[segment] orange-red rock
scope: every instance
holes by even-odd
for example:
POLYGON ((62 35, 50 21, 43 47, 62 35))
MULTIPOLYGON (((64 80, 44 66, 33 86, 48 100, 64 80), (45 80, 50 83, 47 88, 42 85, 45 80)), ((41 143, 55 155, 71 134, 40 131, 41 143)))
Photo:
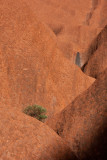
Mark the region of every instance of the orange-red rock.
POLYGON ((59 111, 65 107, 72 100, 79 94, 83 92, 86 89, 93 83, 94 79, 90 78, 83 74, 81 70, 71 62, 64 57, 57 47, 56 41, 53 32, 45 25, 38 21, 34 14, 27 5, 24 0, 1 0, 0 3, 0 53, 2 56, 3 66, 6 71, 4 78, 5 84, 10 87, 3 88, 5 87, 2 84, 0 87, 0 91, 3 97, 5 97, 5 103, 7 103, 7 91, 8 93, 13 107, 21 110, 29 105, 36 104, 42 105, 43 107, 47 108, 49 115, 59 111))
POLYGON ((55 34, 57 38, 58 47, 62 50, 64 54, 63 55, 71 61, 75 62, 75 55, 78 51, 79 52, 81 53, 81 57, 82 65, 84 64, 88 57, 87 58, 86 50, 89 46, 92 41, 107 23, 107 1, 105 0, 74 0, 46 0, 42 1, 40 0, 36 0, 28 1, 30 0, 25 0, 34 13, 44 22, 52 29, 55 34))
POLYGON ((7 71, 5 60, 2 54, 1 55, 1 50, 0 53, 0 106, 1 106, 5 105, 3 106, 11 104, 10 93, 12 92, 10 92, 8 80, 7 71))
POLYGON ((88 56, 89 54, 88 58, 89 57, 87 61, 82 68, 83 71, 88 75, 95 78, 102 72, 106 69, 104 68, 107 68, 107 24, 102 31, 100 33, 95 39, 89 47, 88 51, 87 52, 88 56))
MULTIPOLYGON (((106 80, 105 73, 100 76, 100 77, 85 93, 81 94, 85 90, 94 82, 94 79, 87 76, 76 66, 73 64, 75 59, 72 55, 78 51, 79 53, 80 51, 82 66, 89 56, 86 52, 93 40, 106 24, 106 1, 102 0, 85 1, 81 0, 76 1, 72 0, 63 0, 59 1, 53 0, 46 0, 42 1, 38 0, 31 1, 25 0, 0 0, 0 160, 20 160, 24 159, 29 160, 46 160, 72 160, 76 159, 70 149, 80 158, 87 160, 91 155, 94 159, 101 160, 104 154, 106 145, 105 132, 106 128, 105 105, 106 92, 105 90, 106 80), (61 136, 65 139, 71 148, 71 149, 65 143, 54 131, 44 124, 31 117, 27 116, 20 112, 24 108, 35 103, 47 108, 49 116, 60 111, 73 100, 79 95, 74 102, 59 114, 55 116, 56 118, 48 121, 49 125, 61 136), (41 23, 41 20, 47 23, 49 27, 41 23), (62 50, 64 54, 62 54, 58 48, 62 50), (39 21, 36 17, 36 14, 39 18, 39 21), (50 27, 53 31, 53 32, 48 28, 50 27)), ((101 52, 105 50, 105 42, 98 49, 95 54, 98 58, 101 52)), ((94 55, 90 61, 89 70, 92 70, 92 66, 95 61, 94 55)), ((100 66, 102 67, 98 74, 105 68, 101 61, 100 66)))
POLYGON ((47 122, 47 124, 57 132, 62 138, 66 140, 71 148, 76 154, 80 159, 84 160, 88 159, 93 160, 106 160, 107 140, 106 131, 107 133, 107 68, 98 78, 92 86, 87 90, 76 98, 71 104, 62 111, 56 115, 52 118, 50 118, 47 122))
POLYGON ((0 160, 49 160, 76 160, 75 156, 72 153, 70 149, 65 143, 54 131, 44 124, 36 119, 19 112, 16 110, 10 107, 1 107, 0 105, 0 160))

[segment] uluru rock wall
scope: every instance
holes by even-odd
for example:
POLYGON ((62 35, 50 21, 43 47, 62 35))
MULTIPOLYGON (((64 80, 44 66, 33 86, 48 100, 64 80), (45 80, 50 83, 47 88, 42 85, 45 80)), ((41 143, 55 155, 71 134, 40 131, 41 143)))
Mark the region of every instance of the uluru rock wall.
POLYGON ((11 100, 10 95, 11 92, 10 92, 8 80, 7 71, 6 63, 3 55, 1 51, 0 52, 0 89, 1 87, 0 94, 0 105, 2 105, 6 107, 6 105, 7 105, 11 104, 11 100))
MULTIPOLYGON (((54 35, 46 25, 44 25, 39 21, 37 19, 30 8, 24 1, 18 0, 17 2, 12 0, 7 1, 1 0, 0 7, 0 46, 1 52, 5 60, 7 76, 7 83, 9 86, 10 93, 9 93, 12 104, 15 108, 21 110, 28 106, 36 103, 43 106, 47 108, 48 112, 50 115, 54 113, 59 112, 68 103, 84 90, 86 89, 93 83, 94 79, 91 78, 84 75, 80 69, 64 57, 57 47, 54 35)), ((5 98, 5 92, 2 93, 5 98)), ((2 92, 2 85, 1 87, 1 92, 2 92)))
POLYGON ((106 133, 107 129, 107 114, 106 116, 107 110, 107 103, 106 105, 107 97, 107 68, 98 78, 91 87, 80 95, 69 105, 62 111, 58 114, 57 114, 52 118, 47 121, 47 124, 56 131, 56 133, 66 140, 71 148, 79 158, 83 160, 87 159, 94 160, 94 159, 99 160, 106 160, 107 139, 106 133))
POLYGON ((87 51, 86 50, 88 57, 89 57, 87 61, 83 66, 82 68, 83 72, 92 77, 97 78, 98 75, 105 70, 106 67, 107 69, 107 24, 94 40, 93 42, 92 40, 92 42, 87 51))
POLYGON ((107 2, 104 0, 80 0, 76 1, 72 0, 46 0, 42 1, 38 0, 0 0, 0 160, 46 160, 44 159, 53 160, 105 160, 106 150, 107 146, 106 141, 107 120, 106 115, 106 100, 107 94, 106 90, 107 84, 107 71, 105 70, 106 66, 106 31, 107 13, 106 6, 107 2), (46 108, 48 112, 48 117, 46 125, 33 118, 21 113, 23 109, 32 104, 38 104, 46 108), (85 65, 83 69, 86 74, 95 77, 92 78, 84 74, 79 67, 85 65), (67 108, 66 106, 71 102, 71 103, 67 108), (75 61, 78 66, 74 65, 75 61), (78 55, 77 59, 74 58, 78 55), (46 126, 47 123, 50 127, 46 126), (95 81, 95 78, 99 78, 95 81))
POLYGON ((94 39, 101 31, 107 23, 107 1, 105 0, 80 0, 76 1, 72 0, 58 0, 60 1, 54 0, 48 0, 40 1, 36 0, 28 1, 30 0, 25 0, 31 8, 34 13, 45 23, 52 29, 56 36, 57 40, 57 44, 63 53, 64 56, 72 62, 74 63, 75 61, 75 57, 77 52, 81 52, 81 56, 82 66, 87 61, 88 57, 88 56, 85 51, 89 46, 94 39))
POLYGON ((32 118, 28 116, 13 109, 13 107, 8 107, 8 104, 7 107, 1 107, 0 105, 0 159, 3 160, 20 160, 24 159, 29 160, 46 160, 44 159, 53 160, 76 160, 76 158, 64 141, 51 129, 47 126, 34 118, 32 118))

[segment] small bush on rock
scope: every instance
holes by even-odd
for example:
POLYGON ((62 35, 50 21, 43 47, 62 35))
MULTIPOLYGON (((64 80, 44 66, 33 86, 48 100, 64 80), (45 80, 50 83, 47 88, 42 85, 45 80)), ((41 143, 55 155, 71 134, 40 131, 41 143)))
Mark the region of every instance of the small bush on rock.
POLYGON ((44 122, 44 121, 47 117, 44 113, 48 112, 46 110, 46 109, 41 106, 37 105, 31 105, 33 106, 29 106, 25 108, 23 112, 28 115, 37 119, 43 122, 44 122))

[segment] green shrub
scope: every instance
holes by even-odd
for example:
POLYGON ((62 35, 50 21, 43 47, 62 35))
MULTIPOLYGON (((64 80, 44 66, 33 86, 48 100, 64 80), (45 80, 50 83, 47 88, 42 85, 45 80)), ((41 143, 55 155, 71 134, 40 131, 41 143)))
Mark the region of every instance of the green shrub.
POLYGON ((48 112, 46 110, 46 109, 41 106, 37 105, 31 105, 33 106, 29 106, 25 108, 23 112, 28 115, 37 119, 43 122, 47 117, 44 113, 48 112))

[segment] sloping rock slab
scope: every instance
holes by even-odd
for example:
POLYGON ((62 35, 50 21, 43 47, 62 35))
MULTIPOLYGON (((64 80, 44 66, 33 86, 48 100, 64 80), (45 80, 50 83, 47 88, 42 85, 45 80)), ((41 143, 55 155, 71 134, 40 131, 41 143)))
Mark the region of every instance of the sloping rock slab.
POLYGON ((49 116, 55 113, 60 111, 68 102, 68 104, 79 94, 89 87, 93 83, 94 79, 86 76, 82 72, 77 66, 73 65, 70 61, 66 59, 57 47, 56 42, 54 38, 54 34, 50 30, 50 29, 40 22, 35 16, 32 11, 25 2, 24 0, 0 0, 0 56, 2 63, 2 69, 0 69, 0 76, 3 76, 5 70, 4 80, 7 87, 4 87, 3 81, 1 81, 0 90, 0 94, 2 98, 2 104, 8 104, 7 100, 7 96, 9 95, 12 106, 17 109, 21 110, 28 106, 36 103, 37 104, 41 105, 47 109, 49 116))
POLYGON ((107 142, 107 134, 106 136, 107 130, 107 68, 98 78, 91 87, 82 94, 75 99, 72 103, 61 112, 48 120, 47 123, 50 127, 54 129, 60 136, 66 140, 71 148, 76 154, 80 159, 99 160, 106 160, 107 142))
POLYGON ((88 50, 88 55, 90 55, 89 58, 85 64, 82 68, 82 69, 85 73, 86 74, 92 77, 97 78, 100 73, 104 71, 107 67, 107 25, 106 25, 103 30, 99 33, 90 46, 88 50))
POLYGON ((44 159, 51 160, 76 160, 70 149, 56 133, 51 129, 47 126, 41 122, 24 114, 12 109, 12 108, 7 106, 7 108, 3 107, 0 106, 0 160, 46 160, 44 159))

